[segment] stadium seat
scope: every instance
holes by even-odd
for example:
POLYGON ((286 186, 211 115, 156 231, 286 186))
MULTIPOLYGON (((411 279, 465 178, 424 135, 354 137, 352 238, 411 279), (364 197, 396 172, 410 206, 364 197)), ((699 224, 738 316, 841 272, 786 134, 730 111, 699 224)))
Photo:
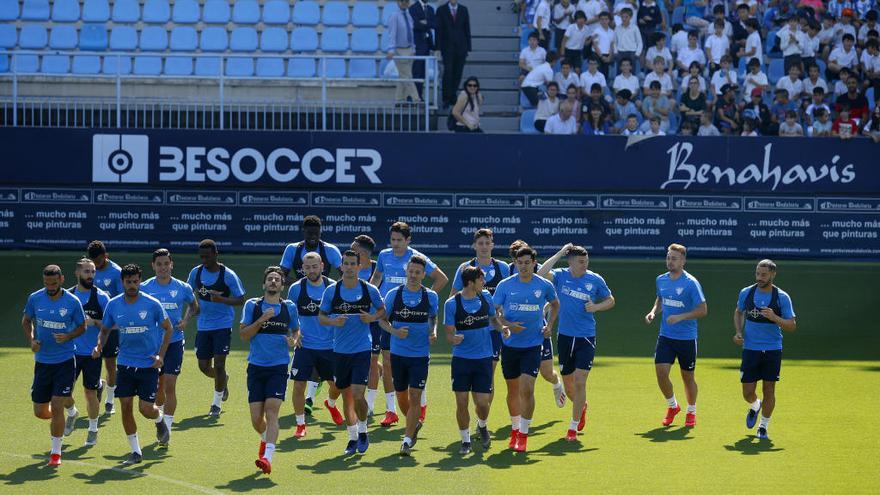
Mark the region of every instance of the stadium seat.
POLYGON ((772 57, 777 58, 781 56, 781 52, 777 49, 776 45, 778 37, 777 36, 777 32, 774 30, 770 30, 767 35, 764 46, 764 50, 766 55, 772 57))
POLYGON ((112 20, 115 22, 137 22, 140 18, 140 8, 137 0, 114 0, 112 15, 112 20))
MULTIPOLYGON (((49 20, 50 9, 48 0, 24 0, 22 7, 21 20, 27 20, 44 21, 49 20)), ((36 68, 32 71, 35 72, 36 68)))
MULTIPOLYGON (((16 21, 19 17, 19 6, 17 0, 0 0, 0 21, 16 21)), ((5 59, 8 67, 8 56, 5 59)))
POLYGON ((129 51, 134 50, 137 46, 137 32, 133 26, 118 25, 120 26, 114 26, 110 34, 109 42, 110 50, 119 51, 129 51))
POLYGON ((77 47, 77 35, 76 28, 72 25, 55 25, 50 33, 49 42, 49 46, 51 49, 62 50, 71 50, 77 47))
MULTIPOLYGON (((177 26, 172 29, 170 37, 170 49, 173 51, 195 51, 198 46, 198 35, 195 28, 190 26, 177 26)), ((169 63, 172 59, 168 59, 169 63)), ((190 66, 192 65, 190 61, 190 66)))
POLYGON ((12 48, 16 46, 18 37, 16 28, 15 24, 0 24, 0 49, 12 48))
POLYGON ((535 108, 524 94, 520 90, 519 95, 520 106, 525 109, 531 109, 535 108))
POLYGON ((351 17, 352 23, 355 27, 374 27, 379 24, 379 12, 377 4, 374 2, 362 2, 358 1, 354 6, 351 17))
POLYGON ((195 74, 199 76, 208 76, 215 77, 220 75, 220 59, 216 57, 200 57, 196 59, 195 70, 195 74))
POLYGON ((0 52, 0 74, 9 72, 10 68, 9 63, 10 65, 9 55, 5 53, 0 52))
POLYGON ((351 39, 351 50, 355 52, 365 53, 371 53, 377 51, 379 48, 379 42, 378 35, 374 28, 356 28, 352 34, 351 39))
POLYGON ((200 16, 199 3, 195 0, 176 0, 173 7, 172 14, 172 21, 177 24, 193 24, 199 22, 200 16))
POLYGON ((46 29, 43 25, 33 24, 25 24, 21 30, 19 40, 19 47, 23 49, 42 49, 46 47, 48 40, 48 34, 46 29))
POLYGON ((164 72, 165 75, 174 76, 188 76, 193 74, 193 61, 192 57, 167 57, 165 61, 164 72))
MULTIPOLYGON (((131 57, 123 56, 105 56, 103 62, 102 73, 109 75, 117 75, 117 69, 119 74, 124 75, 130 74, 132 66, 131 57)), ((114 28, 115 31, 120 28, 114 28)), ((112 35, 111 37, 111 46, 112 44, 112 35)))
POLYGON ((295 25, 317 25, 320 20, 320 8, 317 2, 309 0, 305 0, 294 3, 293 10, 292 20, 295 25))
POLYGON ((203 51, 209 51, 213 52, 220 51, 225 51, 228 46, 228 41, 226 29, 222 27, 211 26, 213 27, 207 27, 201 32, 200 43, 200 49, 203 51))
POLYGON ((76 55, 73 57, 72 68, 72 73, 77 74, 87 74, 85 75, 99 74, 101 70, 101 61, 99 56, 95 55, 76 55))
POLYGON ((204 3, 202 18, 205 23, 214 24, 224 24, 230 21, 231 11, 228 1, 224 0, 208 0, 204 3))
POLYGON ((256 30, 250 27, 237 27, 232 31, 230 39, 230 49, 233 51, 246 51, 251 52, 256 50, 258 46, 258 36, 256 30))
POLYGON ((157 76, 161 74, 162 70, 162 58, 157 56, 150 56, 140 55, 135 57, 134 63, 133 72, 136 75, 157 76))
POLYGON ((288 60, 287 76, 295 78, 311 78, 315 76, 316 70, 316 60, 312 58, 292 58, 288 60))
POLYGON ((536 128, 535 130, 534 123, 536 110, 530 110, 524 110, 520 118, 520 132, 524 134, 539 134, 536 128))
POLYGON ((291 12, 290 5, 287 1, 279 0, 270 0, 263 5, 262 21, 266 24, 286 24, 289 22, 291 12))
POLYGON ((349 49, 349 41, 347 32, 345 28, 325 28, 321 37, 321 50, 329 52, 342 52, 349 49))
POLYGON ((396 3, 390 3, 386 2, 383 8, 382 13, 382 24, 387 27, 389 19, 392 15, 400 10, 396 3))
POLYGON ((679 24, 684 25, 684 12, 685 10, 683 6, 679 6, 674 9, 671 18, 672 25, 679 24))
POLYGON ((351 59, 349 63, 349 78, 376 78, 377 74, 377 67, 376 60, 364 59, 351 59))
POLYGON ((315 29, 307 27, 294 28, 291 34, 291 50, 299 52, 309 52, 317 50, 318 46, 318 37, 315 29))
POLYGON ((228 58, 226 62, 226 75, 232 77, 250 77, 254 75, 254 59, 249 57, 243 58, 238 58, 234 57, 232 58, 228 58))
POLYGON ((827 64, 822 60, 817 57, 815 60, 815 62, 819 69, 820 73, 820 77, 824 77, 827 68, 827 64))
POLYGON ((288 47, 287 31, 283 28, 277 27, 267 27, 262 32, 260 38, 260 50, 267 52, 280 52, 285 51, 288 47))
MULTIPOLYGON (((142 51, 165 51, 168 47, 168 35, 166 29, 161 26, 145 26, 141 32, 139 46, 142 51)), ((136 59, 135 64, 135 72, 137 73, 138 63, 136 59)))
MULTIPOLYGON (((166 23, 170 18, 170 8, 168 0, 146 0, 143 7, 143 21, 149 23, 166 23)), ((136 64, 136 72, 137 74, 137 61, 136 64)))
POLYGON ((74 22, 79 20, 80 16, 80 7, 77 0, 54 0, 52 7, 52 12, 51 19, 55 22, 74 22))
POLYGON ((775 86, 779 79, 785 77, 784 70, 784 63, 783 59, 779 58, 774 58, 769 61, 767 74, 768 80, 771 85, 775 86))
POLYGON ((875 89, 873 86, 868 88, 865 92, 865 97, 868 101, 869 111, 873 111, 876 104, 875 93, 875 89))
MULTIPOLYGON (((82 20, 86 22, 107 22, 110 18, 110 9, 108 0, 85 0, 82 12, 82 20)), ((74 61, 74 67, 76 67, 76 61, 74 61)))
POLYGON ((746 57, 741 57, 739 60, 737 70, 737 74, 738 78, 743 79, 745 76, 747 69, 747 65, 748 59, 747 61, 746 57))
POLYGON ((70 57, 66 55, 50 55, 48 54, 43 56, 41 72, 49 74, 67 74, 70 70, 70 57))
POLYGON ((16 72, 21 73, 37 73, 39 68, 39 58, 37 55, 13 54, 15 67, 16 67, 16 72))
POLYGON ((344 59, 324 59, 324 66, 321 60, 318 61, 317 71, 319 76, 324 76, 324 67, 326 66, 326 78, 344 78, 346 74, 346 65, 344 59))
POLYGON ((284 60, 280 58, 258 58, 256 62, 256 75, 259 77, 280 77, 284 75, 284 60))
POLYGON ((349 11, 347 2, 335 1, 331 1, 324 3, 322 14, 322 23, 326 26, 345 26, 349 24, 349 11))
POLYGON ((256 0, 236 0, 233 7, 232 21, 239 24, 256 24, 260 19, 260 10, 256 0))

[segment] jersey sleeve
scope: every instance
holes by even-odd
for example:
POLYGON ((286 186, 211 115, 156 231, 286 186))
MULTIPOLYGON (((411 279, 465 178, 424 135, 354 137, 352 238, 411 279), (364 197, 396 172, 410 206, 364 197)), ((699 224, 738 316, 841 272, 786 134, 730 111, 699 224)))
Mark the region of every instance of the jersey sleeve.
POLYGON ((393 306, 394 299, 396 296, 396 291, 401 290, 398 288, 394 288, 387 293, 384 298, 384 303, 386 307, 389 311, 393 306))
POLYGON ((98 295, 98 301, 100 308, 104 311, 109 303, 110 299, 109 295, 105 292, 99 292, 98 295))
POLYGON ((455 298, 451 297, 445 302, 444 307, 444 325, 454 326, 455 322, 455 298))
POLYGON ((457 267, 456 271, 454 275, 452 284, 452 288, 460 292, 463 288, 463 284, 461 278, 461 273, 466 263, 463 263, 457 267))
POLYGON ((77 297, 70 294, 71 298, 70 304, 72 312, 71 317, 76 326, 81 325, 85 323, 85 315, 84 310, 81 303, 77 297))
POLYGON ((369 293, 373 308, 377 310, 381 308, 385 305, 381 295, 378 289, 374 286, 370 284, 367 284, 368 291, 369 293))
POLYGON ((740 291, 738 296, 737 303, 737 309, 742 312, 744 312, 746 308, 746 299, 749 289, 745 288, 740 291))
POLYGON ((287 306, 290 317, 290 322, 288 328, 291 330, 295 330, 299 328, 299 318, 298 311, 296 306, 291 300, 285 300, 281 302, 287 306))
POLYGON ((244 295, 245 291, 242 283, 240 279, 236 273, 230 269, 227 268, 225 275, 225 280, 227 284, 230 289, 230 294, 234 297, 240 297, 244 295))
POLYGON ((114 295, 118 295, 123 293, 124 291, 124 287, 122 281, 121 276, 115 278, 113 284, 112 283, 114 290, 114 295))
POLYGON ((153 302, 155 310, 155 313, 157 317, 157 322, 160 324, 169 318, 167 312, 161 302, 156 300, 153 302))
POLYGON ((240 323, 244 325, 250 325, 253 321, 253 312, 255 304, 254 299, 246 301, 242 311, 240 323))
POLYGON ((336 284, 332 284, 325 289, 322 296, 320 307, 320 311, 330 315, 332 308, 332 301, 334 296, 335 288, 336 284))
POLYGON ((113 327, 116 323, 113 313, 114 312, 113 308, 108 304, 104 311, 104 315, 102 321, 102 326, 109 329, 113 327))
POLYGON ((429 317, 436 317, 439 310, 439 297, 436 292, 432 290, 428 290, 429 308, 429 317))
POLYGON ((326 246, 326 255, 331 266, 338 269, 341 267, 342 261, 342 255, 338 247, 332 244, 327 243, 326 246))
POLYGON ((596 275, 597 281, 596 291, 597 299, 601 301, 606 299, 612 295, 611 291, 603 277, 596 275))
POLYGON ((302 284, 300 283, 296 283, 291 285, 288 291, 288 299, 292 301, 296 301, 299 297, 302 284))
POLYGON ((690 292, 692 306, 696 306, 702 303, 706 302, 700 283, 696 279, 692 279, 691 291, 690 292))
POLYGON ((187 304, 191 304, 195 301, 195 297, 193 289, 191 285, 187 283, 184 283, 182 289, 183 293, 182 298, 183 302, 187 304))
POLYGON ((431 275, 437 268, 437 266, 435 262, 434 262, 428 257, 422 253, 420 253, 426 260, 426 275, 431 275))
POLYGON ((537 280, 542 280, 545 284, 545 291, 544 295, 545 301, 550 302, 558 299, 557 293, 555 288, 553 284, 546 280, 545 279, 536 277, 537 280))
POLYGON ((510 266, 506 263, 502 262, 498 262, 499 268, 502 273, 501 274, 502 280, 505 278, 509 277, 511 274, 510 266))
POLYGON ((790 319, 796 316, 790 296, 786 293, 780 291, 779 298, 780 309, 782 313, 780 316, 784 319, 790 319))
POLYGON ((193 268, 190 272, 187 279, 187 284, 194 288, 198 285, 196 281, 197 268, 193 268))
POLYGON ((23 313, 29 318, 33 320, 35 315, 34 300, 34 296, 33 294, 28 297, 23 313))
POLYGON ((507 293, 506 295, 507 289, 507 284, 501 282, 496 288, 496 290, 492 299, 494 306, 503 306, 506 299, 507 293))
POLYGON ((293 257, 295 253, 296 248, 294 244, 288 244, 284 249, 280 263, 281 267, 288 270, 291 270, 293 265, 293 257))
POLYGON ((660 292, 660 277, 657 277, 656 281, 655 279, 655 294, 657 298, 660 298, 661 297, 660 292))
POLYGON ((376 265, 375 272, 379 272, 383 273, 386 271, 385 268, 384 264, 385 264, 386 253, 385 251, 381 251, 377 257, 376 261, 376 265))

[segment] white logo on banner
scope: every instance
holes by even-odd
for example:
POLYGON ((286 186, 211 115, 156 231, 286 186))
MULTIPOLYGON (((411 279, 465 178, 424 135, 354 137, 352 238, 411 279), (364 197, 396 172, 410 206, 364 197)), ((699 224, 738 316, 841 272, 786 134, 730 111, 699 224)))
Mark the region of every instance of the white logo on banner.
POLYGON ((149 138, 145 135, 95 134, 93 138, 92 155, 93 164, 92 177, 93 182, 128 183, 148 183, 149 138))

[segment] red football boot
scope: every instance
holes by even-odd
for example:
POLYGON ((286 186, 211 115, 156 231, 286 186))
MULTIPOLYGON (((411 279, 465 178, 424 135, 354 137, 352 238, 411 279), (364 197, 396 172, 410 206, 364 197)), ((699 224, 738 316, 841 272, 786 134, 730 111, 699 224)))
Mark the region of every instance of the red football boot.
POLYGON ((394 412, 386 411, 384 419, 379 424, 384 427, 388 427, 394 424, 398 423, 399 419, 398 415, 394 412))
POLYGON ((508 446, 509 449, 515 449, 519 432, 519 430, 512 430, 508 446))
POLYGON ((338 408, 334 406, 332 407, 330 406, 328 401, 326 399, 324 402, 325 407, 330 413, 332 421, 337 425, 342 425, 344 421, 343 417, 338 408))
POLYGON ((577 440, 577 433, 575 430, 569 429, 567 432, 566 436, 563 438, 567 441, 572 442, 577 440))
POLYGON ((303 424, 301 425, 297 425, 296 428, 294 435, 295 438, 302 438, 306 436, 306 426, 307 425, 303 424))
POLYGON ((586 420, 587 405, 585 404, 578 424, 577 427, 577 431, 581 431, 585 428, 586 420))
POLYGON ((681 410, 680 405, 677 405, 673 408, 671 407, 667 409, 667 413, 666 416, 662 422, 662 426, 669 426, 673 422, 674 418, 681 410))
POLYGON ((694 427, 696 424, 696 417, 695 413, 687 413, 686 416, 685 426, 688 427, 694 427))
POLYGON ((528 434, 518 433, 516 444, 514 448, 515 452, 526 452, 527 448, 527 444, 528 434))
POLYGON ((265 474, 271 474, 271 462, 262 456, 261 458, 255 461, 255 465, 265 474))
POLYGON ((61 465, 61 454, 52 454, 51 453, 49 463, 48 461, 47 466, 56 467, 61 465))

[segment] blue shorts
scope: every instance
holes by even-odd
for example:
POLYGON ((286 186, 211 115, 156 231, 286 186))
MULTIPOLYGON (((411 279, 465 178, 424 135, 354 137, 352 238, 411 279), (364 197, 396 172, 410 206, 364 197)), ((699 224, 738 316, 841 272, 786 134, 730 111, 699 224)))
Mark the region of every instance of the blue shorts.
POLYGON ((138 368, 126 366, 117 366, 117 384, 115 394, 116 398, 125 398, 132 397, 136 395, 143 401, 148 402, 155 402, 158 386, 159 369, 155 368, 138 368))
POLYGON ((260 366, 249 363, 247 369, 247 377, 248 399, 248 403, 261 403, 268 399, 276 399, 285 401, 288 373, 286 365, 270 366, 260 366))
POLYGON ((119 351, 119 333, 117 329, 109 331, 105 344, 102 348, 102 358, 114 358, 118 355, 119 351))
POLYGON ((100 387, 101 365, 102 361, 101 358, 93 358, 89 355, 75 355, 75 375, 74 382, 78 379, 81 373, 83 378, 83 388, 89 390, 96 390, 100 387))
POLYGON ((697 339, 687 340, 672 339, 664 336, 659 336, 656 344, 655 353, 655 364, 673 364, 677 358, 681 369, 687 371, 692 371, 695 369, 697 354, 697 339))
POLYGON ((380 347, 381 351, 390 351, 391 341, 391 335, 389 332, 382 330, 380 340, 380 347))
POLYGON ((553 346, 551 338, 545 338, 542 344, 541 349, 541 361, 549 360, 553 360, 553 346))
POLYGON ((540 368, 542 346, 538 346, 525 348, 519 348, 507 346, 503 346, 501 353, 501 361, 502 373, 505 380, 515 379, 524 374, 537 378, 540 368))
POLYGON ((741 383, 754 383, 760 380, 767 382, 772 381, 772 382, 779 381, 780 375, 782 356, 782 350, 768 350, 764 351, 744 349, 742 355, 742 361, 740 369, 741 383))
POLYGON ((76 368, 75 357, 66 361, 59 363, 51 364, 35 362, 34 373, 34 378, 31 390, 32 401, 39 404, 44 403, 50 403, 52 396, 63 397, 69 397, 76 377, 76 368))
POLYGON ((385 332, 381 328, 377 322, 370 322, 371 342, 371 353, 376 355, 380 354, 381 350, 381 340, 382 336, 385 332))
POLYGON ((334 372, 334 354, 332 349, 321 350, 305 348, 296 348, 294 352, 289 376, 291 380, 298 381, 309 381, 313 379, 315 372, 319 381, 329 380, 333 380, 334 372))
POLYGON ((336 387, 341 390, 347 388, 351 385, 367 385, 369 375, 371 351, 364 351, 356 353, 338 353, 334 352, 334 379, 336 387))
POLYGON ((422 357, 408 357, 397 355, 392 353, 390 357, 392 377, 395 391, 400 392, 404 392, 409 388, 424 389, 428 374, 429 362, 430 358, 428 356, 422 357))
POLYGON ((165 374, 172 375, 179 375, 182 367, 182 363, 184 355, 184 340, 170 343, 168 347, 163 361, 163 365, 160 369, 160 376, 165 374))
POLYGON ((501 350, 503 346, 503 340, 500 332, 492 330, 490 334, 492 345, 493 355, 492 357, 493 361, 500 361, 500 356, 501 350))
POLYGON ((492 358, 487 358, 473 359, 458 357, 453 357, 451 363, 452 390, 456 392, 491 393, 493 380, 493 362, 492 358))
POLYGON ((228 355, 231 341, 231 329, 219 329, 215 330, 197 331, 196 336, 195 347, 197 359, 201 360, 210 359, 217 355, 228 355))
POLYGON ((561 375, 566 376, 572 373, 577 369, 589 371, 592 367, 595 355, 596 337, 575 337, 559 334, 557 337, 557 345, 561 375))

